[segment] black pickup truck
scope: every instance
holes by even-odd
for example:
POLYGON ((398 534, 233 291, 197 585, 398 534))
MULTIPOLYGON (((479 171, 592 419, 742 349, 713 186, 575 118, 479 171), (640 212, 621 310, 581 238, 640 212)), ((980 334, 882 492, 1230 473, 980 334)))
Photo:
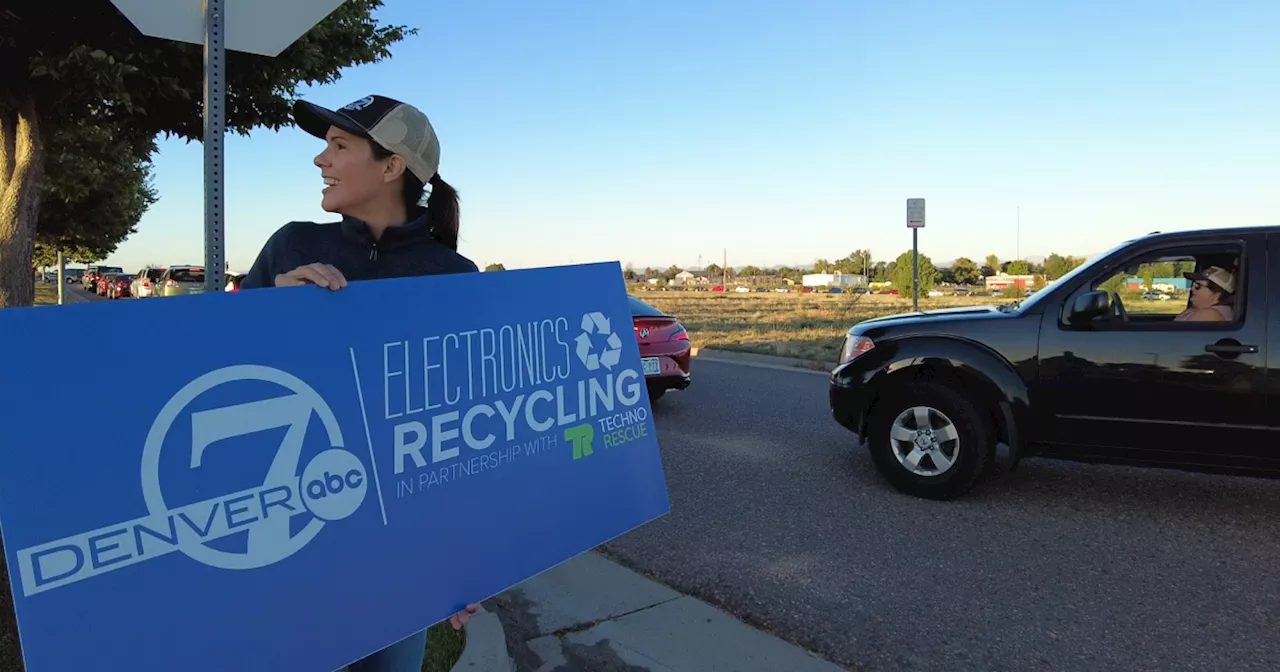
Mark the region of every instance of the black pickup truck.
POLYGON ((950 499, 964 494, 993 471, 1012 470, 1021 458, 1032 456, 1280 477, 1280 419, 1277 375, 1269 369, 1268 351, 1280 352, 1280 309, 1280 276, 1268 273, 1272 256, 1280 262, 1280 226, 1151 234, 1119 245, 1052 282, 1021 303, 920 312, 867 320, 851 328, 830 381, 829 401, 834 420, 857 435, 888 482, 905 493, 932 499, 950 499), (1209 283, 1216 301, 1231 304, 1222 321, 1174 320, 1191 306, 1189 294, 1202 291, 1204 274, 1214 266, 1229 272, 1230 294, 1209 283), (1152 300, 1141 296, 1149 289, 1183 300, 1152 300))

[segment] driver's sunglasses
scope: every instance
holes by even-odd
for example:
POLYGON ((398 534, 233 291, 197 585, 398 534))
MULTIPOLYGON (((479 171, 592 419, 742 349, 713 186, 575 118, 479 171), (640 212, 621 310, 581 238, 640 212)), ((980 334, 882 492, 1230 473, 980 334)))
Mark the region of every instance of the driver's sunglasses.
POLYGON ((1199 281, 1192 283, 1192 290, 1198 290, 1206 288, 1206 283, 1199 281))

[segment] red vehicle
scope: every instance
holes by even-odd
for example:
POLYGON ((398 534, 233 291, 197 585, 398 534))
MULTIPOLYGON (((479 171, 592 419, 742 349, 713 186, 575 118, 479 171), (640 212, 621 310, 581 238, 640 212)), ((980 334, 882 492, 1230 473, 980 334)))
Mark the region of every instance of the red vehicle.
POLYGON ((685 390, 690 384, 691 346, 688 333, 677 319, 634 297, 629 295, 634 327, 649 394, 651 401, 656 401, 670 389, 685 390))
POLYGON ((131 296, 131 291, 133 276, 127 274, 107 275, 105 295, 108 299, 117 299, 131 296))

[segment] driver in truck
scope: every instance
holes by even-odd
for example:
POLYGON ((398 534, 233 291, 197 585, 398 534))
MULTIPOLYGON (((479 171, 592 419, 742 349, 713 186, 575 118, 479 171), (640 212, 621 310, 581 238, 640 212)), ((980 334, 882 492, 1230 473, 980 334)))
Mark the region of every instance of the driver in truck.
POLYGON ((1234 320, 1234 312, 1233 308, 1235 287, 1235 279, 1232 273, 1220 267, 1211 266, 1193 273, 1186 273, 1185 277, 1193 282, 1190 294, 1188 308, 1173 319, 1177 321, 1222 321, 1229 322, 1234 320))

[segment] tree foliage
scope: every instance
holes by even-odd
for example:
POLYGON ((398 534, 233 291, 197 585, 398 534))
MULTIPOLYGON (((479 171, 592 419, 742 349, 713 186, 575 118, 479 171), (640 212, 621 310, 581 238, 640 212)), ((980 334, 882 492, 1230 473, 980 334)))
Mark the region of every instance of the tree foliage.
MULTIPOLYGON (((0 196, 46 206, 43 189, 64 179, 45 169, 45 150, 70 143, 59 136, 87 125, 121 137, 153 139, 160 134, 194 140, 202 137, 203 61, 202 46, 143 36, 108 0, 63 3, 11 0, 0 12, 0 156, 8 146, 34 146, 33 169, 20 174, 0 159, 0 196)), ((299 86, 336 82, 344 68, 389 58, 391 46, 416 31, 404 26, 379 24, 372 16, 383 0, 348 0, 275 58, 237 52, 227 52, 225 117, 229 131, 246 134, 258 126, 279 129, 291 123, 290 112, 299 86)), ((0 208, 0 268, 31 268, 31 248, 11 241, 28 240, 40 219, 38 208, 0 208)), ((104 216, 92 221, 81 216, 74 228, 61 234, 87 250, 112 248, 131 232, 136 221, 124 223, 104 216)), ((3 286, 28 273, 0 273, 0 304, 30 304, 31 286, 13 288, 3 286)), ((147 201, 146 191, 138 189, 133 195, 147 201)))
POLYGON ((1030 265, 1024 260, 1014 260, 1007 265, 1006 272, 1010 275, 1026 275, 1030 274, 1030 265))
POLYGON ((976 263, 972 260, 966 257, 959 257, 952 265, 949 270, 952 277, 952 281, 961 285, 968 285, 980 283, 983 277, 976 263))
POLYGON ((151 165, 149 159, 155 148, 154 138, 142 136, 129 137, 99 126, 85 125, 63 127, 50 136, 46 150, 46 179, 41 199, 34 262, 36 266, 55 263, 57 252, 61 249, 66 260, 87 263, 101 260, 113 253, 120 242, 136 231, 137 223, 145 212, 158 198, 151 182, 151 165))
MULTIPOLYGON (((904 293, 911 291, 913 284, 913 252, 909 250, 900 255, 895 261, 891 276, 892 286, 904 293)), ((919 271, 919 293, 924 294, 933 289, 936 283, 939 274, 931 259, 924 254, 920 254, 918 259, 919 271)))
POLYGON ((503 263, 490 263, 484 268, 484 272, 505 271, 506 269, 503 263))
POLYGON ((1045 259, 1043 271, 1047 278, 1056 280, 1085 262, 1085 258, 1081 257, 1067 256, 1063 256, 1056 253, 1052 253, 1045 259))

